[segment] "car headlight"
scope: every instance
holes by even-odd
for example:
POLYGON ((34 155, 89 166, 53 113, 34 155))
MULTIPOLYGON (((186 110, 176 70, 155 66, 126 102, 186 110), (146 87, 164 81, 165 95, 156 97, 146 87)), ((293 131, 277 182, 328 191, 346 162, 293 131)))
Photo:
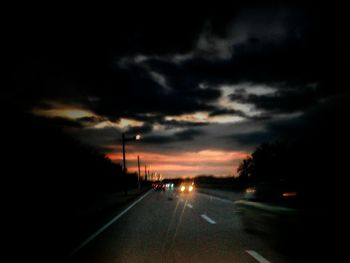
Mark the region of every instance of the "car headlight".
POLYGON ((183 192, 184 190, 185 192, 185 186, 182 186, 180 190, 183 192))
POLYGON ((190 186, 189 189, 189 191, 192 191, 193 190, 193 186, 190 186))

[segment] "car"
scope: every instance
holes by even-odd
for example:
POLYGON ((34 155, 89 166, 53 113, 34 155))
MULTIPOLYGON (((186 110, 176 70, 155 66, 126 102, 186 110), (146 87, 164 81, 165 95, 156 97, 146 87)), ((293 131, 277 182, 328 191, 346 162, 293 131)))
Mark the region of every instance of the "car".
POLYGON ((299 204, 299 192, 295 186, 282 184, 260 183, 246 189, 244 196, 242 199, 235 202, 236 211, 240 216, 243 227, 246 232, 258 234, 263 234, 269 236, 271 241, 278 243, 285 242, 287 240, 292 240, 302 231, 301 226, 301 211, 299 204))
POLYGON ((174 183, 170 182, 165 184, 166 189, 168 189, 172 190, 174 187, 174 183))
POLYGON ((194 191, 194 183, 192 182, 188 183, 181 183, 178 188, 178 192, 183 193, 190 193, 194 191))
POLYGON ((165 184, 161 183, 155 183, 154 182, 153 187, 156 191, 162 190, 160 191, 165 191, 165 184))

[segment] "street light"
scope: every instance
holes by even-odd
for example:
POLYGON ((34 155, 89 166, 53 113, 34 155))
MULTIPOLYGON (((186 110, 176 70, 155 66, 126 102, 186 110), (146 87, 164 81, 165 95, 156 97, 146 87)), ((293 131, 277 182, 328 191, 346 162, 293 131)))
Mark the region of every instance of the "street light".
POLYGON ((136 136, 128 138, 125 135, 125 133, 122 133, 122 144, 123 160, 123 171, 125 175, 127 170, 126 166, 125 149, 125 142, 130 141, 139 140, 141 139, 141 135, 137 134, 136 136))
MULTIPOLYGON (((124 179, 126 179, 127 168, 126 167, 125 149, 125 143, 128 141, 140 140, 141 138, 141 136, 139 134, 133 137, 126 138, 125 133, 122 133, 122 143, 123 161, 123 169, 124 179)), ((125 180, 124 185, 124 192, 126 196, 127 194, 127 187, 126 183, 127 183, 125 180)), ((140 188, 139 186, 137 187, 140 188)), ((139 182, 137 183, 139 184, 139 182)))
POLYGON ((138 160, 137 158, 138 164, 138 190, 139 192, 141 188, 140 185, 140 178, 141 174, 140 169, 140 160, 139 155, 137 156, 138 160))

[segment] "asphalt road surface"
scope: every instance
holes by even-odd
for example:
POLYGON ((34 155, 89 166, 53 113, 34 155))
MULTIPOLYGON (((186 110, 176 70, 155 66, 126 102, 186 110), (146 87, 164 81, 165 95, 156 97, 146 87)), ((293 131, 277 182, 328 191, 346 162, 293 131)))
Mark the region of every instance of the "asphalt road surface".
POLYGON ((75 250, 69 261, 74 262, 194 262, 230 262, 241 263, 245 262, 278 263, 297 262, 289 255, 281 252, 273 246, 267 237, 246 233, 243 229, 238 214, 232 201, 227 200, 200 193, 179 194, 175 191, 155 191, 151 190, 116 217, 110 224, 105 225, 88 240, 75 250))

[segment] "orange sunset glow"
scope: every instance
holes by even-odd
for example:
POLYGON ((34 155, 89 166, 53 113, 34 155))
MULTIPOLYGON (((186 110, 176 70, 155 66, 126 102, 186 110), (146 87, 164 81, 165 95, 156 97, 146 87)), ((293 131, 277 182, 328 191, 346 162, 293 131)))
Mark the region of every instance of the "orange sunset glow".
MULTIPOLYGON (((167 177, 172 177, 195 176, 201 174, 214 174, 218 176, 229 176, 236 175, 237 166, 239 161, 247 156, 247 152, 214 150, 203 150, 196 152, 167 153, 167 154, 151 152, 143 152, 145 151, 138 152, 131 148, 129 153, 127 153, 127 167, 130 172, 137 172, 137 156, 140 156, 142 168, 145 164, 151 167, 151 171, 159 173, 167 177)), ((122 153, 112 153, 107 155, 108 158, 115 162, 120 163, 122 162, 122 153)))

